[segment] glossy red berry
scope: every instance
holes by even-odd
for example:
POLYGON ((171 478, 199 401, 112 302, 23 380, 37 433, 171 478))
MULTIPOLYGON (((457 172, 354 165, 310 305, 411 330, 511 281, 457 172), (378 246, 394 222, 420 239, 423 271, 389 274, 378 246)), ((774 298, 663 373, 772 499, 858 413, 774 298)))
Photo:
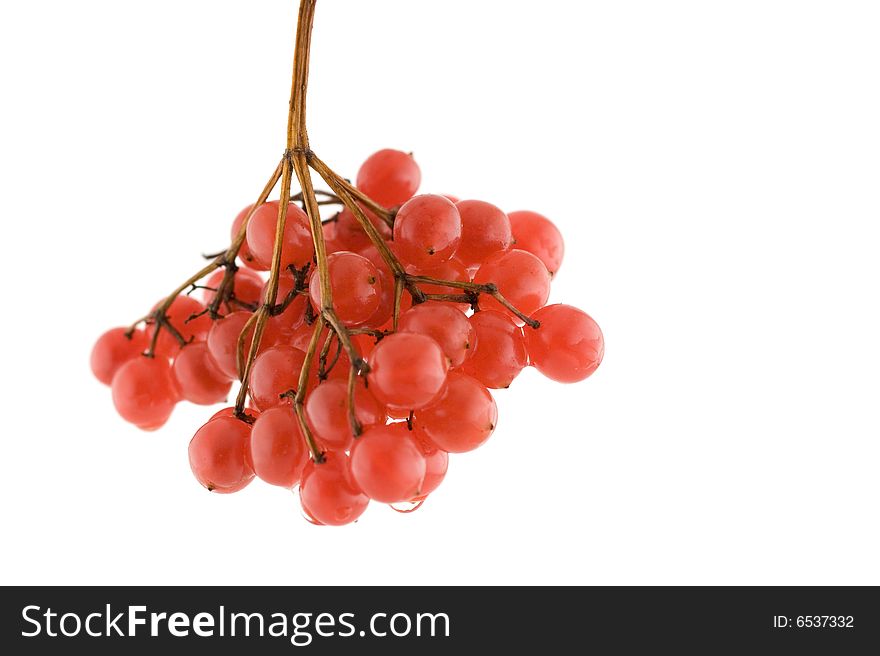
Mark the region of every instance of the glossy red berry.
POLYGON ((310 460, 304 468, 300 488, 300 497, 304 512, 318 523, 336 526, 347 524, 357 520, 363 513, 369 503, 369 499, 356 484, 350 470, 349 457, 344 451, 328 451, 323 454, 323 460, 320 464, 310 460))
POLYGON ((441 348, 435 340, 423 334, 399 332, 384 338, 375 347, 369 357, 370 372, 368 378, 371 391, 381 403, 399 408, 414 409, 428 405, 441 391, 445 382, 448 368, 448 360, 441 348))
POLYGON ((470 376, 456 372, 451 372, 448 377, 446 387, 438 399, 428 407, 415 411, 413 422, 415 433, 444 451, 457 453, 470 451, 480 446, 490 437, 497 423, 497 408, 490 392, 485 386, 470 376))
POLYGON ((282 345, 270 348, 258 355, 252 366, 250 377, 250 396, 255 406, 264 412, 270 408, 283 403, 288 404, 292 401, 288 398, 284 398, 284 394, 296 391, 299 385, 299 375, 305 361, 305 353, 297 348, 282 345))
POLYGON ((491 310, 485 310, 476 313, 469 319, 476 335, 475 346, 470 357, 462 364, 461 371, 468 374, 490 388, 504 388, 509 386, 513 380, 528 363, 528 358, 522 329, 508 316, 491 310))
MULTIPOLYGON (((246 237, 240 248, 238 256, 241 261, 249 268, 256 271, 263 271, 268 270, 268 267, 264 267, 256 261, 248 246, 246 237)), ((232 224, 230 232, 230 237, 233 242, 236 239, 241 228, 242 224, 249 213, 252 205, 248 205, 237 215, 232 224)))
MULTIPOLYGON (((529 315, 545 305, 550 294, 551 277, 543 262, 534 255, 523 250, 514 249, 490 255, 475 273, 474 282, 481 283, 494 283, 504 298, 523 313, 529 315)), ((488 309, 510 314, 508 310, 489 294, 482 294, 479 299, 481 309, 488 309)))
POLYGON ((276 406, 262 413, 253 425, 250 441, 250 452, 255 474, 266 483, 287 488, 291 488, 299 483, 303 469, 308 461, 308 451, 293 408, 289 406, 276 406))
POLYGON ((461 218, 455 205, 443 196, 427 194, 416 196, 406 202, 399 210, 395 218, 393 231, 396 251, 405 264, 410 264, 424 268, 436 266, 452 257, 461 240, 462 226, 461 218))
POLYGON ((422 494, 422 486, 426 472, 426 462, 421 450, 403 423, 374 427, 367 431, 356 440, 351 451, 351 469, 354 480, 367 496, 377 501, 388 503, 407 501, 422 494))
POLYGON ((401 205, 415 194, 421 181, 421 172, 411 154, 391 149, 384 149, 373 154, 361 165, 357 177, 357 187, 373 200, 385 207, 393 207, 401 205))
MULTIPOLYGON (((334 308, 341 321, 349 326, 361 324, 369 320, 380 307, 382 289, 378 271, 370 261, 355 253, 343 251, 328 255, 328 267, 334 308)), ((319 310, 322 306, 322 300, 319 275, 315 272, 310 279, 309 292, 313 305, 319 310)))
MULTIPOLYGON (((190 296, 182 295, 175 298, 165 313, 166 318, 185 343, 204 339, 212 326, 212 321, 204 304, 190 296)), ((156 345, 156 354, 168 357, 174 357, 181 348, 180 342, 168 327, 163 325, 159 330, 156 345)), ((157 329, 156 324, 148 326, 147 333, 150 338, 157 329)))
POLYGON ((567 383, 576 382, 587 378, 598 368, 604 356, 604 339, 600 328, 588 314, 572 306, 563 304, 556 304, 542 308, 531 316, 541 323, 538 329, 525 328, 527 349, 532 363, 542 374, 556 381, 567 383))
POLYGON ((476 200, 464 200, 456 203, 462 222, 462 234, 460 244, 455 254, 468 268, 476 268, 487 258, 494 253, 508 249, 512 242, 512 236, 510 222, 506 214, 497 207, 487 202, 476 200))
MULTIPOLYGON (((286 269, 291 266, 301 268, 313 259, 313 247, 308 218, 304 211, 293 203, 289 202, 281 250, 281 269, 286 269)), ((247 241, 250 252, 257 263, 262 267, 269 268, 272 261, 280 202, 270 201, 256 210, 247 226, 247 241)))
POLYGON ((154 430, 160 428, 169 418, 179 398, 179 392, 171 371, 171 366, 165 358, 158 357, 154 358, 139 356, 123 364, 114 375, 111 387, 114 405, 122 418, 144 430, 154 430))
POLYGON ((231 379, 221 371, 209 354, 207 344, 203 342, 196 342, 186 346, 179 352, 172 365, 172 371, 182 398, 195 404, 208 405, 223 402, 227 397, 231 388, 231 379))
MULTIPOLYGON (((317 439, 322 446, 332 450, 346 450, 351 447, 353 435, 348 412, 349 407, 347 382, 340 380, 327 380, 316 387, 310 394, 305 406, 306 417, 317 439)), ((385 425, 385 410, 360 379, 356 382, 355 393, 355 415, 359 421, 363 430, 367 430, 376 425, 385 425)), ((341 370, 347 373, 348 367, 347 363, 341 370)))
MULTIPOLYGON (((234 273, 232 295, 229 300, 221 305, 220 309, 222 313, 245 309, 254 310, 259 302, 264 282, 258 273, 248 268, 241 268, 234 273)), ((216 296, 216 291, 221 285, 226 272, 221 269, 213 273, 204 283, 205 288, 203 297, 205 306, 209 306, 216 296)))
MULTIPOLYGON (((220 371, 230 379, 238 379, 239 375, 237 350, 239 337, 251 316, 251 312, 241 311, 232 313, 216 321, 207 336, 207 346, 209 354, 220 371)), ((245 358, 251 341, 247 338, 243 344, 243 353, 245 358)), ((252 330, 248 336, 252 335, 252 330)))
POLYGON ((449 457, 448 452, 443 450, 424 438, 420 438, 417 432, 413 432, 412 434, 426 461, 426 472, 419 497, 415 497, 412 501, 416 501, 422 499, 435 490, 445 478, 448 468, 449 457))
POLYGON ((251 427, 248 423, 233 417, 219 417, 211 420, 197 431, 189 445, 189 459, 191 468, 199 483, 210 491, 221 493, 232 493, 240 490, 250 483, 254 476, 253 470, 248 463, 248 453, 251 427))
POLYGON ((544 264, 552 277, 559 271, 564 255, 564 244, 562 236, 557 227, 546 217, 538 213, 530 211, 516 211, 508 214, 511 225, 515 248, 527 251, 538 257, 544 264))
POLYGON ((148 348, 149 342, 147 334, 142 330, 136 330, 129 332, 129 328, 119 327, 107 331, 97 340, 92 350, 90 358, 90 365, 93 373, 100 382, 106 385, 110 385, 114 375, 125 363, 139 356, 148 348))
POLYGON ((459 367, 470 353, 474 337, 474 330, 466 315, 453 306, 429 302, 414 306, 399 317, 398 331, 423 334, 432 338, 439 344, 449 361, 450 367, 459 367))

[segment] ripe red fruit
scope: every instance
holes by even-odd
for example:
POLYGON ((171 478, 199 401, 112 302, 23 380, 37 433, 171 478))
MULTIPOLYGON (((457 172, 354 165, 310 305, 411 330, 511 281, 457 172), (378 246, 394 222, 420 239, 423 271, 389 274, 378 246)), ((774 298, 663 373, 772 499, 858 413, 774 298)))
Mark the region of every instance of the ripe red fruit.
POLYGON ((377 501, 388 503, 407 501, 421 494, 426 471, 426 462, 421 450, 403 424, 394 424, 386 426, 377 426, 367 431, 356 440, 351 451, 351 469, 354 480, 367 496, 377 501))
POLYGON ((377 309, 370 318, 363 325, 367 327, 376 328, 380 328, 390 321, 393 315, 394 301, 394 280, 392 275, 377 267, 379 278, 380 301, 377 309))
MULTIPOLYGON (((305 405, 305 413, 310 426, 321 445, 332 450, 345 450, 350 448, 353 436, 348 417, 348 391, 347 384, 341 380, 327 380, 316 387, 311 393, 305 405)), ((364 431, 376 425, 384 425, 385 419, 384 408, 359 379, 356 383, 355 392, 355 414, 364 431)), ((347 372, 347 362, 342 370, 347 372)))
MULTIPOLYGON (((191 296, 182 295, 175 298, 165 314, 169 322, 177 331, 186 342, 190 342, 204 339, 211 327, 213 322, 207 313, 205 305, 191 296)), ((165 325, 159 331, 156 346, 156 354, 168 357, 174 357, 182 346, 165 325)), ((151 338, 157 327, 153 325, 149 325, 146 333, 151 338)))
POLYGON ((254 476, 254 472, 248 463, 247 453, 249 446, 251 427, 248 423, 232 417, 219 417, 209 421, 196 432, 189 445, 189 460, 192 471, 200 484, 210 491, 221 493, 232 493, 240 490, 250 483, 254 476))
POLYGON ((456 372, 451 372, 448 377, 446 387, 437 400, 429 406, 414 413, 413 426, 418 436, 445 451, 457 453, 470 451, 480 446, 490 437, 497 423, 497 408, 490 392, 485 386, 470 376, 456 372))
POLYGON ((289 399, 285 399, 282 394, 298 388, 300 372, 305 361, 305 353, 295 347, 282 345, 271 347, 256 357, 252 367, 250 377, 250 396, 255 406, 264 412, 270 408, 283 403, 289 403, 289 399))
POLYGON ((140 355, 148 348, 149 342, 147 334, 142 330, 136 330, 128 334, 128 328, 118 327, 107 331, 97 340, 92 350, 90 358, 90 365, 93 373, 100 382, 106 385, 110 385, 114 375, 122 365, 140 355))
MULTIPOLYGON (((336 221, 331 224, 335 226, 334 237, 334 251, 327 250, 333 252, 341 250, 358 251, 371 245, 370 239, 359 223, 353 212, 345 206, 337 216, 336 221)), ((362 207, 365 215, 376 229, 382 238, 386 240, 390 239, 392 232, 387 223, 368 210, 362 207)))
POLYGON ((291 488, 300 482, 302 472, 309 458, 307 449, 293 408, 289 406, 276 406, 261 414, 253 426, 250 441, 250 452, 255 474, 267 483, 287 488, 291 488))
POLYGON ((461 241, 455 255, 469 268, 476 268, 489 256, 499 251, 507 250, 512 242, 511 228, 509 219, 505 213, 497 207, 489 203, 476 200, 463 200, 456 203, 462 222, 462 230, 461 241))
MULTIPOLYGON (((498 252, 488 257, 476 272, 473 282, 482 283, 495 283, 501 293, 507 300, 524 314, 529 315, 545 305, 550 294, 551 277, 543 262, 534 255, 522 250, 514 249, 504 252, 498 252)), ((504 313, 510 312, 489 294, 481 294, 479 301, 481 309, 495 310, 504 313)))
MULTIPOLYGON (((334 307, 340 320, 348 326, 361 324, 369 320, 378 310, 381 300, 381 283, 377 269, 369 260, 355 253, 343 251, 329 255, 327 259, 334 307)), ((319 276, 317 272, 312 275, 309 286, 310 297, 315 308, 320 309, 322 305, 319 276)))
POLYGON ((304 512, 311 518, 320 524, 337 526, 347 524, 357 520, 367 507, 369 499, 356 484, 350 470, 348 455, 341 451, 328 451, 323 454, 323 462, 319 463, 310 460, 304 468, 300 488, 300 497, 304 512))
POLYGON ((421 408, 430 403, 442 389, 445 382, 448 365, 448 360, 437 342, 431 338, 420 334, 399 332, 384 338, 375 346, 368 359, 370 371, 368 377, 371 391, 379 401, 386 405, 409 409, 421 408))
POLYGON ((572 306, 563 304, 556 304, 542 308, 531 316, 542 324, 538 329, 526 329, 526 343, 531 362, 542 374, 556 381, 567 383, 580 381, 591 375, 598 367, 604 357, 604 339, 600 328, 588 314, 572 306))
POLYGON ((111 387, 114 405, 122 418, 144 430, 155 430, 162 426, 170 416, 179 398, 179 392, 172 375, 170 363, 164 357, 151 358, 140 356, 123 364, 114 375, 111 387))
MULTIPOLYGON (((249 268, 256 271, 264 271, 269 269, 261 265, 257 262, 250 251, 246 237, 240 248, 238 256, 245 265, 249 268)), ((237 215, 232 224, 230 232, 230 237, 233 242, 236 238, 243 222, 253 205, 248 205, 237 215)))
POLYGON ((474 331, 465 314, 455 307, 431 302, 417 305, 403 313, 399 319, 399 331, 422 334, 431 337, 439 344, 449 361, 450 367, 459 367, 470 353, 471 345, 474 340, 474 331))
POLYGON ((564 242, 561 234, 556 226, 546 217, 538 213, 530 211, 516 211, 508 214, 511 225, 515 248, 527 251, 538 257, 544 263, 552 278, 559 271, 564 255, 564 242))
MULTIPOLYGON (((303 324, 307 300, 304 295, 298 294, 281 314, 270 317, 266 328, 279 337, 279 342, 288 341, 299 327, 303 324)), ((275 302, 275 306, 282 305, 295 286, 295 282, 291 274, 283 274, 279 279, 275 302)), ((264 302, 268 291, 268 284, 266 284, 261 291, 259 298, 260 302, 264 302)))
POLYGON ((357 175, 356 186, 373 200, 385 207, 395 207, 404 203, 415 194, 421 181, 420 169, 411 155, 397 150, 385 149, 372 154, 361 166, 357 175))
POLYGON ((436 266, 452 257, 461 240, 462 224, 458 210, 452 202, 442 196, 426 194, 413 197, 400 208, 395 218, 393 232, 397 255, 406 263, 422 267, 436 266))
POLYGON ((469 320, 475 331, 476 343, 469 358, 463 364, 460 371, 474 377, 489 388, 506 388, 528 363, 528 358, 522 329, 507 315, 488 310, 475 313, 469 320))
MULTIPOLYGON (((295 204, 289 202, 283 236, 281 256, 281 269, 286 269, 290 266, 300 268, 313 259, 313 247, 307 214, 295 204)), ((247 243, 251 253, 258 264, 268 269, 271 264, 275 241, 276 227, 280 202, 270 201, 256 210, 247 227, 247 243)))
MULTIPOLYGON (((406 268, 408 273, 415 275, 419 275, 436 279, 460 282, 471 282, 471 277, 463 263, 454 256, 453 258, 434 267, 428 268, 421 268, 411 265, 406 268)), ((418 285, 425 294, 462 294, 464 290, 448 286, 428 283, 418 285)), ((469 303, 459 303, 444 301, 432 301, 432 304, 445 304, 459 309, 463 312, 469 311, 470 307, 469 303)), ((402 296, 401 310, 405 310, 412 306, 411 297, 405 292, 402 296)))
MULTIPOLYGON (((251 316, 251 312, 241 311, 232 313, 216 321, 207 336, 207 347, 211 357, 222 373, 231 379, 239 379, 237 360, 237 347, 238 339, 245 325, 251 316)), ((246 357, 249 341, 245 341, 244 352, 246 357)))
MULTIPOLYGON (((233 295, 231 299, 222 305, 221 309, 227 312, 243 309, 243 304, 254 309, 260 301, 262 288, 264 283, 262 278, 254 271, 246 268, 242 268, 235 272, 233 280, 233 295)), ((205 305, 209 306, 216 296, 215 290, 219 288, 225 276, 225 270, 219 269, 208 278, 204 284, 205 288, 203 296, 205 305)))
POLYGON ((419 496, 411 500, 414 501, 422 500, 436 489, 444 479, 448 469, 448 453, 425 439, 419 437, 418 432, 413 432, 412 434, 426 461, 426 472, 419 496))
POLYGON ((209 354, 207 344, 203 342, 196 342, 183 347, 173 362, 172 371, 182 398, 193 403, 204 405, 219 403, 225 400, 231 388, 231 379, 221 371, 209 354))

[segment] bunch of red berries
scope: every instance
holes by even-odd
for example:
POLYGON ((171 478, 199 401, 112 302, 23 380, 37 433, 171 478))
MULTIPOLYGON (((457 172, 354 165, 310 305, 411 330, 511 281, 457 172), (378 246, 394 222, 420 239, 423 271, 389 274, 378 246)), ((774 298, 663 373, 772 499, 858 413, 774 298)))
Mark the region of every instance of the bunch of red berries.
MULTIPOLYGON (((374 204, 344 207, 322 223, 323 250, 316 248, 309 217, 292 197, 280 231, 278 200, 243 209, 232 225, 232 236, 246 234, 232 261, 217 260, 216 270, 202 283, 161 303, 135 326, 114 328, 100 337, 91 354, 94 376, 111 387, 115 408, 124 419, 147 431, 161 427, 181 399, 208 406, 226 401, 234 381, 243 380, 239 405, 218 411, 191 439, 188 455, 194 475, 209 490, 224 493, 240 491, 256 476, 271 484, 299 491, 304 513, 317 524, 341 525, 357 520, 371 500, 392 504, 410 502, 415 507, 443 481, 450 454, 474 450, 488 439, 497 425, 497 409, 489 388, 506 388, 529 363, 554 381, 577 382, 591 375, 605 352, 601 330, 589 315, 567 304, 547 305, 551 281, 563 261, 563 238, 549 219, 530 211, 507 213, 487 202, 430 194, 416 195, 421 172, 410 154, 384 149, 369 157, 359 170, 355 188, 374 204), (323 303, 319 273, 324 258, 333 304, 323 303), (260 274, 275 267, 277 292, 260 274), (369 231, 354 211, 360 208, 375 230, 369 231), (254 321, 261 308, 267 312, 265 322, 254 321), (328 320, 328 306, 339 323, 328 320), (390 208, 385 216, 371 209, 390 208)), ((344 204, 336 194, 319 191, 322 207, 344 204)))

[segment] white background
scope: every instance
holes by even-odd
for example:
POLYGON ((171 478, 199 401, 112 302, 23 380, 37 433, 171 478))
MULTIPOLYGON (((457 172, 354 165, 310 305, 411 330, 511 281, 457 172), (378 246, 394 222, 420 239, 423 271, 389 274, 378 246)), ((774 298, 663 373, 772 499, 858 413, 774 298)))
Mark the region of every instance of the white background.
POLYGON ((293 1, 6 2, 0 10, 0 161, 5 281, 2 328, 3 474, 0 478, 1 583, 472 584, 845 584, 880 583, 878 511, 880 318, 878 310, 880 192, 880 17, 876 3, 791 1, 439 2, 320 0, 315 27, 309 117, 313 148, 339 171, 354 175, 361 159, 382 146, 413 150, 424 172, 424 190, 486 199, 508 209, 536 209, 555 219, 567 239, 567 255, 551 297, 587 309, 605 329, 608 356, 595 377, 564 387, 528 370, 499 399, 498 431, 480 451, 453 458, 446 482, 421 510, 406 517, 376 504, 353 527, 315 528, 302 519, 293 495, 257 482, 236 496, 210 495, 194 482, 187 464, 187 440, 213 409, 181 407, 160 433, 140 433, 115 416, 108 390, 92 379, 87 364, 92 342, 104 329, 132 321, 199 266, 199 253, 224 248, 230 221, 258 192, 282 151, 292 49, 293 1))

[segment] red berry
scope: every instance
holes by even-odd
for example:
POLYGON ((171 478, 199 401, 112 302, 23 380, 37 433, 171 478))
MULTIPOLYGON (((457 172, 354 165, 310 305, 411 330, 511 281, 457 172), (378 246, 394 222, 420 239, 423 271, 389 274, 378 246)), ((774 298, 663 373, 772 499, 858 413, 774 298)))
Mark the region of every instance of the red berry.
POLYGON ((407 501, 421 494, 426 471, 426 462, 421 450, 403 424, 394 424, 386 426, 377 426, 367 431, 356 440, 351 451, 351 470, 355 481, 367 496, 377 501, 388 503, 407 501))
POLYGON ((119 327, 109 330, 99 337, 92 350, 90 358, 90 365, 93 373, 98 380, 106 385, 110 385, 114 375, 122 365, 140 355, 148 348, 149 342, 147 334, 142 330, 136 330, 128 334, 128 328, 119 327))
POLYGON ((422 453, 426 460, 426 472, 424 480, 422 484, 420 496, 411 500, 414 501, 422 500, 436 489, 444 479, 448 469, 448 452, 441 449, 427 440, 419 437, 418 432, 413 432, 413 436, 422 453))
POLYGON ((414 306, 401 315, 399 321, 399 331, 423 334, 433 338, 440 346, 448 359, 451 367, 457 367, 461 365, 469 354, 474 337, 474 331, 467 317, 456 307, 429 302, 414 306))
POLYGON ((303 469, 308 461, 308 451, 293 408, 289 406, 276 406, 262 413, 253 426, 250 442, 250 451, 255 474, 267 483, 287 488, 291 488, 300 482, 303 469))
POLYGON ((490 388, 504 388, 509 386, 513 380, 528 363, 528 358, 523 333, 519 326, 507 315, 488 310, 475 313, 469 320, 475 331, 476 343, 470 356, 459 370, 473 377, 490 388))
MULTIPOLYGON (((335 221, 331 225, 335 225, 334 240, 335 251, 343 250, 358 251, 371 245, 371 240, 351 210, 346 207, 341 210, 335 221)), ((392 232, 387 223, 366 209, 362 208, 366 216, 384 240, 390 239, 392 232)))
MULTIPOLYGON (((254 309, 260 301, 262 288, 264 283, 259 274, 252 270, 243 267, 235 272, 233 280, 233 294, 229 301, 220 306, 227 312, 243 309, 248 305, 250 309, 254 309)), ((204 290, 204 305, 209 306, 217 294, 214 290, 219 289, 225 275, 226 271, 221 269, 214 272, 203 285, 208 288, 204 290)))
MULTIPOLYGON (((343 251, 328 255, 328 267, 334 308, 341 321, 348 326, 362 324, 370 319, 379 308, 381 300, 381 283, 377 269, 369 260, 355 253, 343 251)), ((316 271, 311 278, 309 286, 310 297, 316 309, 321 309, 322 303, 319 275, 316 271)))
MULTIPOLYGON (((252 270, 261 271, 269 270, 268 268, 261 265, 257 262, 250 251, 246 237, 239 251, 238 256, 244 264, 252 270)), ((232 240, 236 239, 239 231, 244 220, 250 211, 252 205, 248 205, 235 218, 231 227, 230 236, 232 240)))
POLYGON ((529 211, 516 211, 508 214, 511 225, 515 248, 531 252, 542 261, 550 273, 551 277, 559 271, 564 255, 564 244, 562 236, 558 229, 549 219, 538 213, 529 211))
POLYGON ((251 369, 249 390, 251 398, 255 406, 264 412, 270 408, 283 403, 289 404, 290 400, 281 396, 288 392, 298 389, 300 372, 305 361, 305 353, 293 346, 273 346, 256 357, 251 369))
POLYGON ((203 342, 197 342, 188 345, 179 352, 172 365, 172 371, 183 399, 201 405, 209 405, 222 402, 226 399, 231 387, 231 379, 221 371, 209 354, 207 344, 203 342))
POLYGON ((386 337, 379 342, 369 356, 370 372, 368 378, 371 391, 380 402, 397 408, 416 409, 429 404, 441 391, 445 382, 448 365, 448 360, 438 343, 431 338, 420 334, 399 332, 386 337))
POLYGON ((385 207, 393 207, 401 205, 415 194, 421 181, 420 169, 411 155, 397 150, 385 149, 372 154, 360 167, 357 177, 357 187, 373 200, 385 207))
MULTIPOLYGON (((290 266, 300 268, 313 259, 313 244, 307 215, 295 204, 289 202, 283 237, 281 255, 281 269, 286 269, 290 266)), ((251 253, 258 264, 268 269, 271 265, 275 241, 276 229, 280 202, 270 201, 256 210, 247 227, 247 242, 251 253)))
POLYGON ((542 374, 556 381, 567 383, 580 381, 591 375, 598 367, 604 357, 604 340, 600 328, 588 314, 572 306, 563 304, 557 304, 543 307, 531 316, 542 324, 536 329, 526 328, 525 336, 529 355, 532 363, 542 374))
POLYGON ((349 457, 343 451, 328 451, 323 454, 323 462, 319 463, 310 460, 304 468, 300 488, 300 497, 304 512, 310 517, 320 524, 337 526, 347 524, 357 520, 367 507, 369 499, 355 483, 349 467, 349 457))
POLYGON ((460 215, 454 204, 442 196, 432 195, 418 195, 407 201, 399 210, 395 218, 393 231, 396 250, 400 257, 405 263, 423 267, 436 266, 452 257, 461 240, 462 224, 460 215))
MULTIPOLYGON (((302 324, 305 317, 305 309, 308 301, 304 295, 298 293, 282 313, 269 318, 268 325, 273 333, 278 335, 282 340, 287 341, 302 324)), ((288 274, 282 274, 279 279, 275 302, 276 306, 282 305, 295 286, 294 278, 288 274)), ((266 284, 259 295, 260 302, 264 302, 268 291, 268 284, 266 284)))
MULTIPOLYGON (((165 314, 170 324, 187 343, 205 338, 213 323, 206 311, 205 305, 191 296, 182 295, 175 298, 165 314)), ((165 324, 159 330, 156 346, 156 354, 168 357, 174 357, 182 346, 165 324)), ((158 326, 149 325, 146 332, 151 338, 158 326)))
MULTIPOLYGON (((549 296, 551 280, 549 273, 542 261, 532 254, 522 250, 514 249, 504 252, 496 253, 488 257, 476 272, 473 282, 482 283, 494 283, 503 296, 514 306, 528 316, 545 305, 549 296)), ((489 294, 482 294, 479 299, 480 307, 505 313, 509 311, 489 294)))
POLYGON ((115 407, 122 418, 144 430, 155 430, 162 426, 169 418, 179 398, 179 392, 172 375, 170 363, 163 357, 151 358, 140 356, 127 362, 118 369, 112 380, 112 396, 115 407))
POLYGON ((447 386, 439 398, 429 406, 414 413, 413 426, 418 436, 423 438, 444 451, 457 453, 470 451, 480 446, 490 437, 497 423, 497 407, 488 389, 472 377, 452 371, 447 380, 447 386))
MULTIPOLYGON (((347 383, 340 380, 327 380, 316 387, 311 393, 305 405, 306 417, 321 445, 332 450, 345 450, 350 448, 353 436, 348 413, 348 390, 347 383)), ((362 379, 357 380, 355 390, 355 414, 364 430, 385 423, 385 415, 384 408, 363 384, 362 379)), ((347 372, 348 367, 347 362, 341 370, 347 372)))
MULTIPOLYGON (((207 346, 209 354, 222 373, 231 379, 239 379, 237 352, 238 339, 245 325, 251 316, 251 312, 241 311, 232 313, 216 321, 207 336, 207 346)), ((250 339, 246 337, 243 347, 243 357, 246 357, 250 343, 250 339)), ((253 334, 251 329, 248 337, 253 334)))
POLYGON ((462 222, 462 237, 456 255, 466 267, 473 268, 478 266, 488 257, 494 253, 508 249, 512 242, 512 238, 510 222, 506 214, 496 206, 482 201, 474 200, 463 200, 456 203, 462 222))
POLYGON ((221 493, 232 493, 240 490, 250 483, 255 474, 248 463, 247 453, 249 446, 251 427, 248 423, 232 417, 219 417, 209 421, 196 432, 189 445, 189 460, 192 471, 199 482, 210 491, 221 493))

